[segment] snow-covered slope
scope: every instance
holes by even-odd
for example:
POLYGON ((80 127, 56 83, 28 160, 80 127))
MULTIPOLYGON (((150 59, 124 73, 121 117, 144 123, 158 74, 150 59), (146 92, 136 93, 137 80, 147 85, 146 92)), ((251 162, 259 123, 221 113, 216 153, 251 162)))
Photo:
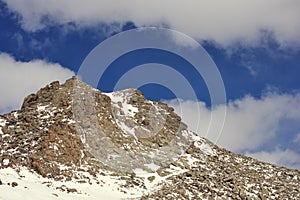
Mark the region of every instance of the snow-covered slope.
POLYGON ((131 89, 110 93, 104 93, 92 88, 74 77, 61 86, 58 82, 54 82, 39 91, 26 97, 20 110, 9 113, 0 117, 0 199, 10 200, 21 199, 247 199, 300 199, 300 172, 260 162, 245 156, 234 154, 213 144, 209 141, 188 130, 187 127, 170 107, 163 103, 146 100, 140 91, 131 89))
POLYGON ((117 200, 135 196, 130 193, 130 191, 125 191, 128 193, 121 192, 117 186, 122 184, 121 180, 114 179, 114 177, 106 176, 101 177, 101 184, 97 184, 95 180, 91 179, 91 183, 80 183, 73 181, 69 181, 65 182, 57 181, 51 180, 53 179, 44 178, 37 174, 32 172, 25 168, 21 168, 19 172, 17 172, 11 168, 0 169, 0 175, 2 183, 0 193, 0 199, 7 200, 11 199, 12 200, 22 199, 27 200, 37 199, 52 200, 62 199, 67 200, 89 200, 108 199, 117 200))

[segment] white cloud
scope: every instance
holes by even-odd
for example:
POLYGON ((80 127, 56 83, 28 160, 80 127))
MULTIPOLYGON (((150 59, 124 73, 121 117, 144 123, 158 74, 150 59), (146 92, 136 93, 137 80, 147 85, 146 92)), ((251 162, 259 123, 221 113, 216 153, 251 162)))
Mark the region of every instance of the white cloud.
POLYGON ((246 153, 246 155, 257 159, 265 162, 271 163, 282 166, 285 166, 289 168, 298 169, 300 170, 300 154, 289 149, 281 150, 282 149, 277 149, 275 150, 270 152, 264 151, 252 153, 246 153))
MULTIPOLYGON (((230 150, 236 152, 247 152, 247 155, 263 161, 294 168, 300 169, 300 154, 288 149, 286 150, 276 149, 270 152, 264 150, 264 145, 273 146, 284 146, 281 144, 272 144, 272 140, 277 142, 276 137, 280 137, 285 132, 280 132, 283 126, 288 127, 289 119, 292 125, 296 121, 300 121, 300 93, 296 94, 286 94, 268 93, 260 99, 256 99, 250 96, 228 103, 225 123, 217 144, 230 150), (279 123, 283 121, 285 123, 279 123)), ((173 100, 166 103, 174 107, 175 111, 181 116, 184 122, 188 124, 189 128, 202 136, 205 136, 212 141, 216 142, 218 132, 222 123, 225 106, 223 105, 218 106, 212 110, 206 107, 205 103, 179 100, 173 100), (196 110, 199 105, 199 112, 196 110), (199 121, 199 128, 196 127, 199 121)), ((293 140, 300 143, 300 134, 293 140)))
MULTIPOLYGON (((227 112, 224 126, 217 144, 233 151, 239 152, 249 150, 254 150, 267 143, 270 139, 275 138, 282 125, 280 121, 285 120, 286 124, 290 120, 300 120, 300 94, 290 95, 268 93, 260 99, 256 99, 250 96, 247 96, 242 99, 228 103, 227 108, 227 112)), ((170 101, 169 104, 174 107, 177 113, 182 116, 183 121, 187 123, 190 129, 208 138, 214 142, 216 142, 217 136, 224 113, 225 106, 221 105, 212 110, 206 107, 203 102, 181 101, 170 101), (197 105, 200 109, 200 112, 197 111, 197 105), (198 117, 200 114, 200 119, 198 122, 198 117), (199 126, 197 129, 197 124, 199 121, 199 126)))
POLYGON ((49 21, 42 18, 50 15, 50 21, 57 23, 64 24, 71 21, 81 25, 90 25, 102 22, 110 24, 131 21, 140 26, 158 25, 167 24, 169 27, 187 34, 196 39, 202 40, 204 39, 213 40, 222 45, 228 45, 237 41, 241 41, 252 45, 258 43, 262 31, 270 31, 283 46, 296 44, 300 44, 300 25, 299 21, 300 17, 300 1, 296 0, 254 0, 250 1, 230 0, 224 1, 212 0, 208 1, 202 0, 191 0, 187 1, 173 0, 153 0, 149 1, 143 0, 110 1, 102 0, 88 0, 84 1, 78 0, 51 1, 35 0, 20 1, 18 0, 5 0, 9 8, 21 14, 23 27, 28 30, 33 31, 45 27, 49 21))
POLYGON ((71 77, 74 73, 68 69, 64 68, 58 64, 48 63, 44 61, 40 60, 36 60, 28 62, 20 62, 16 61, 9 55, 4 53, 0 53, 0 113, 5 113, 14 109, 18 109, 21 105, 24 98, 29 94, 37 91, 37 90, 55 80, 62 82, 71 77))

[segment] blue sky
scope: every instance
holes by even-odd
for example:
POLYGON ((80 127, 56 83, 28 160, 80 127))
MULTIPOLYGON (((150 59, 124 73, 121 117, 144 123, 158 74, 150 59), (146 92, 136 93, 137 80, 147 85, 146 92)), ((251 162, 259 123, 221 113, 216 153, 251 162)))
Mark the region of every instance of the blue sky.
MULTIPOLYGON (((214 61, 221 75, 226 90, 226 103, 212 109, 209 91, 201 75, 197 75, 185 60, 170 52, 154 49, 145 49, 133 51, 121 56, 110 65, 98 85, 99 90, 110 92, 118 80, 131 69, 147 63, 158 63, 170 66, 176 69, 190 81, 198 99, 180 97, 181 101, 173 101, 177 97, 168 87, 154 83, 145 85, 139 87, 148 99, 163 100, 174 106, 177 111, 184 109, 187 113, 182 115, 183 119, 194 130, 204 135, 212 112, 216 120, 221 120, 222 109, 227 108, 227 115, 224 128, 218 144, 236 152, 243 153, 265 161, 300 169, 300 65, 300 28, 299 17, 300 3, 294 0, 280 1, 249 1, 242 4, 236 0, 225 1, 221 3, 217 1, 192 1, 188 3, 167 0, 163 3, 155 1, 141 3, 133 0, 112 2, 98 1, 82 1, 47 2, 32 0, 21 3, 15 0, 0 2, 0 77, 1 82, 0 113, 4 113, 19 107, 24 97, 55 79, 62 81, 77 73, 88 54, 101 42, 124 31, 146 26, 163 27, 182 32, 200 43, 214 61), (197 123, 193 117, 195 104, 200 107, 202 118, 199 127, 194 127, 197 123)), ((206 135, 209 139, 214 140, 214 136, 206 135)))

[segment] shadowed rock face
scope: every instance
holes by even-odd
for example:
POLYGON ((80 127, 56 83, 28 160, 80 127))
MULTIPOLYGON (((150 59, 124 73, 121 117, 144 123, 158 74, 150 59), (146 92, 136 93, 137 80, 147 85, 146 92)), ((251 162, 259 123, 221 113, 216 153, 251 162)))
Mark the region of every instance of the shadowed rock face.
POLYGON ((245 156, 235 154, 219 147, 189 131, 174 110, 163 103, 146 100, 140 91, 133 89, 128 89, 111 93, 102 93, 74 77, 61 85, 57 82, 53 82, 37 92, 26 97, 20 110, 0 116, 0 168, 13 168, 17 170, 24 167, 45 177, 56 180, 76 180, 84 182, 91 181, 86 173, 91 175, 100 183, 103 176, 112 175, 121 180, 125 180, 125 184, 117 186, 121 188, 138 188, 144 190, 141 199, 267 199, 300 199, 300 172, 261 162, 245 156))

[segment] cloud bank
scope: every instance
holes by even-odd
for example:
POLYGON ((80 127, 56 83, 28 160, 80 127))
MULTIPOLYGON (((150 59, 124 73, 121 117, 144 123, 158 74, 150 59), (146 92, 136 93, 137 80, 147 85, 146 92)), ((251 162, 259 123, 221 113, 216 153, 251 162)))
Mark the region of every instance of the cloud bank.
POLYGON ((0 53, 0 113, 1 114, 11 111, 11 110, 20 108, 24 98, 29 94, 37 91, 37 90, 53 81, 58 80, 62 82, 71 77, 74 73, 68 69, 62 67, 61 65, 57 64, 48 63, 44 61, 40 60, 36 60, 28 62, 19 62, 9 55, 4 53, 0 53))
MULTIPOLYGON (((262 98, 258 99, 248 96, 230 102, 226 105, 221 105, 213 109, 207 108, 204 102, 181 101, 173 100, 168 102, 182 118, 185 123, 187 123, 190 129, 207 138, 216 143, 216 132, 220 130, 215 126, 209 126, 211 119, 222 122, 225 106, 227 107, 225 122, 222 132, 217 144, 235 152, 246 152, 246 154, 259 159, 265 161, 300 169, 300 152, 295 152, 290 149, 280 149, 276 147, 285 141, 280 140, 280 136, 285 133, 282 128, 288 126, 296 121, 300 121, 300 93, 292 94, 279 94, 270 92, 266 94, 262 98), (274 146, 273 150, 264 151, 264 145, 274 146), (199 127, 197 127, 198 119, 197 115, 200 115, 199 127), (199 112, 196 110, 199 105, 199 112)), ((299 134, 296 138, 292 138, 290 142, 295 144, 295 148, 300 145, 299 134)), ((300 125, 296 129, 294 134, 300 132, 300 125)))
POLYGON ((280 120, 300 120, 300 94, 289 95, 268 93, 261 99, 256 99, 250 96, 245 97, 228 103, 228 105, 221 105, 212 110, 206 107, 204 102, 180 101, 170 101, 169 104, 173 106, 178 114, 182 113, 181 115, 184 121, 189 124, 190 129, 204 136, 206 135, 209 139, 215 140, 214 129, 216 127, 209 127, 212 113, 215 121, 222 121, 224 107, 226 106, 227 110, 224 127, 223 127, 221 136, 219 139, 218 144, 226 148, 229 148, 234 151, 242 151, 255 149, 261 146, 271 138, 275 137, 281 125, 280 120), (199 113, 201 115, 198 128, 197 129, 198 118, 196 117, 199 113), (195 111, 198 105, 200 109, 200 112, 195 111), (208 130, 209 130, 209 134, 207 135, 208 130))
POLYGON ((266 151, 262 151, 254 153, 248 153, 247 151, 246 155, 257 159, 261 161, 267 162, 275 164, 282 166, 284 166, 295 169, 300 169, 300 154, 289 149, 287 149, 283 150, 278 148, 273 151, 269 152, 266 151))
POLYGON ((262 35, 266 32, 272 35, 282 46, 300 44, 300 25, 299 21, 300 17, 300 1, 296 0, 267 0, 263 1, 257 0, 248 1, 232 0, 223 1, 213 0, 208 1, 202 0, 190 0, 186 1, 174 0, 154 0, 150 1, 142 0, 111 1, 101 0, 67 0, 61 1, 29 0, 25 1, 13 0, 5 0, 8 6, 8 8, 20 14, 22 27, 29 31, 35 31, 44 27, 52 23, 65 24, 69 22, 74 22, 78 25, 91 25, 99 23, 105 23, 112 24, 117 23, 134 22, 137 26, 166 25, 173 29, 183 32, 198 40, 211 40, 221 45, 227 46, 236 42, 240 42, 253 45, 258 44, 262 35))

